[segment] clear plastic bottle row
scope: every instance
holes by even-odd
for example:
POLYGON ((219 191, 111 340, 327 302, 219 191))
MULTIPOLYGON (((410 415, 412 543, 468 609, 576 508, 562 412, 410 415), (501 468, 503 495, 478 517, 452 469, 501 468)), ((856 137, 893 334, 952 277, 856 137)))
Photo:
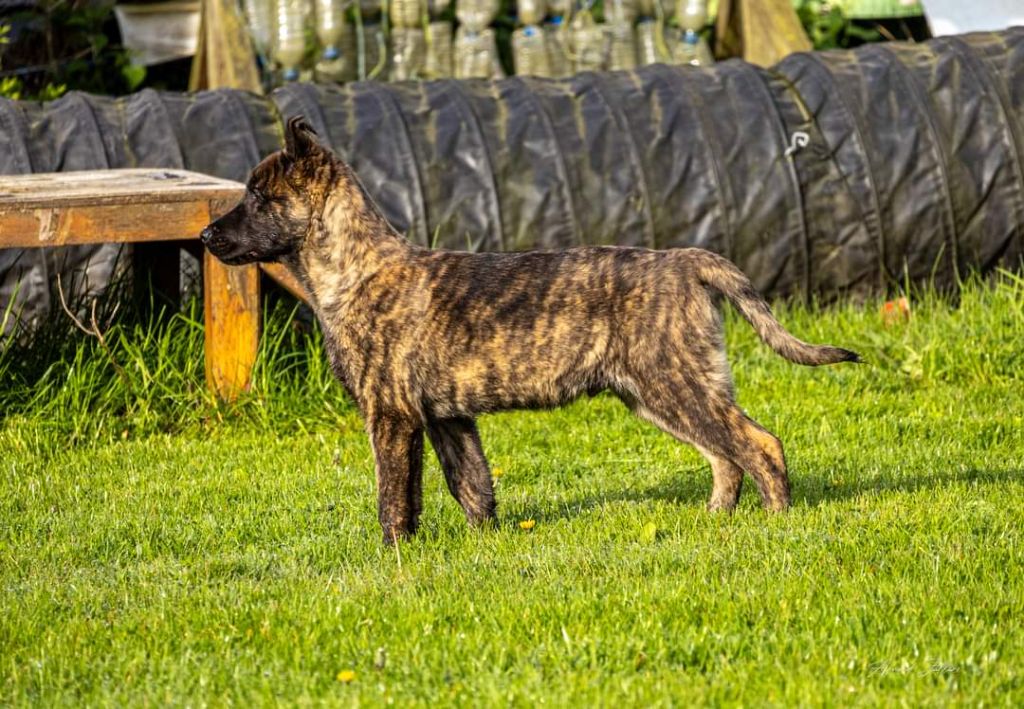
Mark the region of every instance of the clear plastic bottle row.
MULTIPOLYGON (((453 13, 448 0, 242 0, 254 44, 273 83, 295 80, 345 81, 361 79, 411 80, 450 77, 498 78, 504 75, 494 26, 501 0, 457 0, 453 13)), ((677 0, 667 7, 662 0, 604 0, 602 22, 597 21, 590 0, 516 0, 516 28, 511 32, 510 45, 515 74, 556 78, 587 70, 627 70, 654 62, 706 64, 714 61, 700 33, 708 22, 707 0, 677 0)))

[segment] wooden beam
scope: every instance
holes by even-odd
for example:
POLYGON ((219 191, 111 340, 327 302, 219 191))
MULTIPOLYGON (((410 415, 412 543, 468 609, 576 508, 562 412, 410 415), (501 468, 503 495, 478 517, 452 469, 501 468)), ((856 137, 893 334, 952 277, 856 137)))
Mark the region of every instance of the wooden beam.
POLYGON ((130 205, 75 206, 31 209, 11 209, 0 206, 0 248, 28 248, 100 243, 125 243, 196 239, 201 231, 210 221, 209 201, 201 200, 192 202, 168 203, 141 203, 130 205))
POLYGON ((202 0, 197 48, 192 65, 188 90, 195 91, 228 87, 242 89, 256 93, 262 93, 262 86, 256 61, 256 56, 240 5, 233 0, 202 0))
POLYGON ((309 297, 305 289, 299 281, 290 273, 286 267, 276 263, 264 263, 260 265, 262 270, 276 282, 283 287, 294 296, 308 305, 310 305, 309 297))
MULTIPOLYGON (((233 401, 251 386, 252 370, 256 360, 261 332, 259 269, 256 264, 235 267, 224 264, 204 249, 203 256, 205 367, 207 386, 220 400, 233 401)), ((237 199, 214 198, 207 207, 212 221, 234 207, 237 199)))
POLYGON ((803 28, 790 0, 720 0, 716 22, 716 56, 721 58, 740 57, 749 62, 765 67, 772 66, 790 54, 799 51, 811 51, 813 47, 803 28))
POLYGON ((207 251, 204 255, 204 293, 206 376, 208 385, 220 399, 231 402, 251 386, 252 369, 256 359, 260 334, 259 289, 259 271, 257 265, 233 266, 225 265, 207 251))

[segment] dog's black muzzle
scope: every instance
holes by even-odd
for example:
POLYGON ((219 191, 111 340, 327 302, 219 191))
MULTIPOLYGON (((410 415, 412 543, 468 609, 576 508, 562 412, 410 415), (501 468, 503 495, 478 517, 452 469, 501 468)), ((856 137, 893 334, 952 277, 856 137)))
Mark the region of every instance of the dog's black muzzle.
POLYGON ((227 238, 215 221, 204 228, 200 234, 200 241, 213 255, 225 262, 234 262, 244 253, 244 249, 240 249, 227 238), (237 251, 241 253, 232 253, 237 251))

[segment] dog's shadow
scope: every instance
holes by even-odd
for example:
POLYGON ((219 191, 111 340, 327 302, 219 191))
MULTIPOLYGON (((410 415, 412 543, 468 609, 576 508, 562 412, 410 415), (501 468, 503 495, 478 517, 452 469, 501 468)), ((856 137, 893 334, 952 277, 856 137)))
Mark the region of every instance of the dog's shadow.
MULTIPOLYGON (((893 477, 880 476, 834 481, 818 478, 800 480, 798 473, 793 480, 793 506, 815 507, 862 497, 895 493, 912 493, 927 489, 941 489, 960 484, 987 486, 1024 481, 1024 470, 990 470, 971 468, 962 471, 938 472, 934 474, 893 477)), ((587 495, 574 499, 532 503, 527 502, 517 513, 527 518, 543 521, 568 520, 583 516, 608 504, 658 502, 688 507, 705 507, 711 491, 710 476, 686 472, 673 479, 643 488, 629 488, 587 495)), ((740 504, 745 506, 748 497, 756 498, 756 489, 748 475, 744 482, 744 498, 740 504)))

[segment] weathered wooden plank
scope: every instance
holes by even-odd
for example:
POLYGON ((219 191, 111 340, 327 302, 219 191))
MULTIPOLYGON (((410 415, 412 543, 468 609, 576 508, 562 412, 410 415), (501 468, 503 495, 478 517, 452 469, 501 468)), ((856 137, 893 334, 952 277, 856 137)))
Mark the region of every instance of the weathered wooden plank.
POLYGON ((305 303, 310 304, 308 295, 302 284, 283 266, 277 263, 263 263, 259 265, 272 279, 288 291, 294 296, 305 303))
POLYGON ((193 202, 55 207, 28 209, 8 209, 0 204, 0 247, 30 248, 95 243, 119 243, 195 239, 210 220, 209 201, 202 200, 193 202))
POLYGON ((243 266, 226 266, 207 251, 204 256, 205 354, 205 362, 207 383, 219 398, 230 402, 250 387, 252 368, 256 360, 260 331, 259 292, 259 270, 255 264, 243 266))
POLYGON ((244 184, 183 170, 134 169, 112 170, 79 171, 0 176, 0 209, 26 209, 67 208, 76 206, 127 205, 178 202, 189 202, 216 199, 237 201, 244 193, 244 184))

